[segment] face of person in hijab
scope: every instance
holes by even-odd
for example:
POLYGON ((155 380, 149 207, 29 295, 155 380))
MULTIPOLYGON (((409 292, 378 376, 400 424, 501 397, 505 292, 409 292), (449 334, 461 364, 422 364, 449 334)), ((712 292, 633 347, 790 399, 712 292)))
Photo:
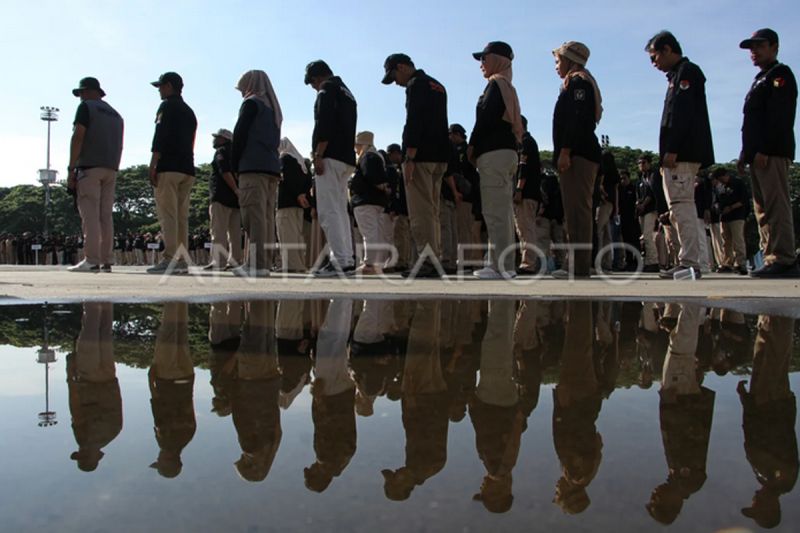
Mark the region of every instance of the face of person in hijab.
POLYGON ((567 75, 572 65, 571 61, 560 55, 555 55, 555 61, 556 71, 558 75, 563 80, 567 75))

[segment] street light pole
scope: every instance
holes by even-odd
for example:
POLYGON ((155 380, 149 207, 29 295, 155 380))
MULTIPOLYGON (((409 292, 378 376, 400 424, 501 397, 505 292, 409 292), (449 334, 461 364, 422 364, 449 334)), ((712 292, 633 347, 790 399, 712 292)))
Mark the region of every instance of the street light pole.
POLYGON ((44 236, 46 239, 49 235, 48 218, 50 203, 50 185, 55 182, 57 171, 51 170, 50 155, 51 133, 51 124, 58 120, 58 116, 59 108, 48 106, 43 106, 39 108, 41 112, 40 119, 47 122, 47 142, 46 169, 39 170, 39 180, 45 188, 44 236))

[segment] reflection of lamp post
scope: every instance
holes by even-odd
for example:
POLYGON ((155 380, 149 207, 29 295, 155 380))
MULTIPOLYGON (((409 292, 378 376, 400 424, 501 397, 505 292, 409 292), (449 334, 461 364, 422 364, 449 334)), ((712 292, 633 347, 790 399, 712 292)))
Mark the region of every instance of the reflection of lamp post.
POLYGON ((38 352, 37 362, 45 365, 45 398, 46 402, 45 411, 38 414, 39 422, 39 427, 49 427, 57 424, 56 415, 56 411, 50 411, 49 404, 49 364, 57 362, 55 350, 49 348, 48 315, 47 304, 44 305, 43 346, 38 352))
POLYGON ((54 107, 46 106, 40 107, 41 112, 40 119, 47 122, 47 150, 46 169, 39 169, 39 181, 45 188, 44 235, 46 239, 49 233, 48 226, 48 216, 50 204, 50 185, 56 181, 57 171, 50 169, 50 150, 51 128, 51 123, 57 121, 59 109, 54 107))

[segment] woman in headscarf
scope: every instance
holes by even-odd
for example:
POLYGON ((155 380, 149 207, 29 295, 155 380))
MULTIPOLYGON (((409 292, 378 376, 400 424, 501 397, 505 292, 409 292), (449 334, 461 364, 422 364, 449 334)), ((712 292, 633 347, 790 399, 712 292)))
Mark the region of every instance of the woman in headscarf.
POLYGON ((242 277, 267 277, 272 266, 275 226, 275 199, 281 170, 278 152, 282 115, 280 106, 267 74, 259 70, 250 70, 241 77, 236 87, 241 93, 244 99, 234 131, 232 154, 232 167, 239 177, 239 199, 243 227, 247 231, 250 245, 249 268, 245 266, 234 269, 235 274, 242 277))
POLYGON ((306 256, 304 232, 304 210, 310 208, 310 204, 307 194, 311 186, 311 177, 305 161, 297 149, 289 139, 285 137, 280 140, 279 148, 281 172, 281 181, 278 188, 278 198, 276 218, 277 234, 281 249, 282 265, 284 271, 293 272, 305 272, 306 256))
POLYGON ((480 61, 480 68, 488 83, 477 104, 476 121, 470 138, 468 152, 470 159, 475 161, 480 175, 480 190, 482 202, 482 213, 487 227, 490 249, 488 266, 473 273, 480 279, 509 279, 515 277, 515 250, 513 208, 514 179, 518 163, 517 149, 524 132, 517 93, 512 84, 512 69, 513 51, 506 42, 489 42, 482 52, 473 53, 473 57, 480 61))
POLYGON ((575 250, 572 264, 554 272, 553 277, 568 278, 571 274, 575 277, 589 278, 591 266, 591 248, 593 237, 593 201, 594 183, 597 176, 602 153, 594 130, 602 115, 602 100, 596 81, 585 67, 589 57, 589 49, 582 43, 571 41, 552 51, 556 62, 556 70, 563 83, 555 108, 553 120, 553 162, 558 169, 564 209, 567 242, 571 245, 588 245, 588 250, 575 250))

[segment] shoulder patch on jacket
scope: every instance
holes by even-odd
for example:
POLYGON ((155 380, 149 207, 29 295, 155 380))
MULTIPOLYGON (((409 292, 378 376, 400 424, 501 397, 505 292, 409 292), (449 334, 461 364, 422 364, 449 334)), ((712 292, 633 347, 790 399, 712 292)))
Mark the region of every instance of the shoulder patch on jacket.
POLYGON ((688 90, 691 86, 691 82, 687 79, 683 79, 685 80, 681 80, 679 84, 679 88, 682 90, 688 90))
POLYGON ((784 87, 786 82, 784 78, 780 77, 776 77, 773 81, 773 87, 776 88, 780 88, 784 87))
POLYGON ((586 97, 585 90, 583 89, 576 89, 574 93, 574 99, 577 101, 584 101, 586 97))

